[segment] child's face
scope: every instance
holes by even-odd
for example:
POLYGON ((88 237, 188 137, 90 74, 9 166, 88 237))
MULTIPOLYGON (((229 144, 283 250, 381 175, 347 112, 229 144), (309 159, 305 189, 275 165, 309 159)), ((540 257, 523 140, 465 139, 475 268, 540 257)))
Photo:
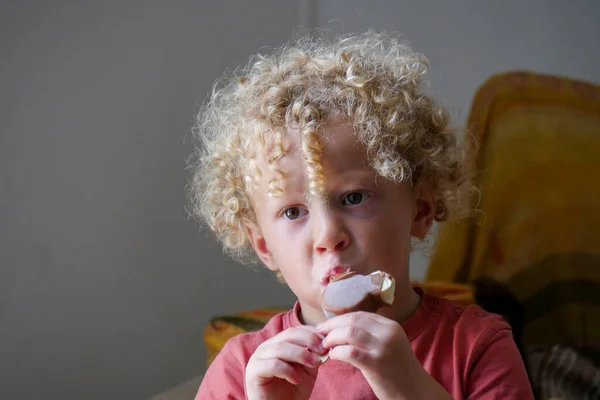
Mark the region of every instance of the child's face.
MULTIPOLYGON (((277 166, 285 176, 276 183, 284 191, 279 197, 269 196, 268 181, 276 175, 264 160, 258 165, 263 175, 256 188, 250 192, 259 226, 250 225, 248 230, 254 248, 261 259, 271 270, 279 271, 301 303, 303 317, 306 323, 313 323, 324 319, 320 305, 320 297, 330 275, 338 274, 349 268, 363 275, 380 269, 393 275, 397 282, 397 299, 407 296, 402 292, 411 290, 408 275, 408 266, 411 235, 425 237, 433 219, 433 199, 422 190, 412 189, 408 183, 396 184, 380 176, 368 166, 365 147, 358 142, 351 126, 333 118, 323 129, 323 153, 321 157, 326 179, 327 202, 317 198, 305 199, 309 191, 304 158, 296 132, 287 135, 284 144, 286 155, 278 161, 277 166)), ((402 310, 387 310, 389 315, 398 315, 402 310)), ((395 302, 393 308, 403 306, 395 302)))

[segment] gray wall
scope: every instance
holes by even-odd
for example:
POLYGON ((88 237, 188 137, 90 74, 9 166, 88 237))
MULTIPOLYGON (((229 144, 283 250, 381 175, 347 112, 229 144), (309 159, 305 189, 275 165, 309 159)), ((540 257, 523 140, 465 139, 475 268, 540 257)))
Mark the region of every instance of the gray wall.
MULTIPOLYGON (((202 372, 205 356, 201 335, 209 316, 270 304, 286 304, 293 300, 288 290, 263 271, 240 267, 225 259, 209 233, 199 233, 184 212, 186 175, 184 159, 190 152, 188 131, 198 104, 203 101, 214 79, 227 67, 237 66, 258 47, 279 44, 290 37, 294 25, 321 26, 337 32, 361 31, 368 27, 400 31, 432 61, 433 92, 452 108, 457 124, 464 122, 474 90, 492 73, 518 67, 600 81, 600 60, 598 49, 600 3, 593 1, 566 1, 490 2, 309 0, 294 3, 271 0, 205 2, 178 0, 63 2, 4 2, 0 9, 0 399, 143 399, 202 372)), ((413 277, 423 277, 427 260, 416 254, 413 277)))
POLYGON ((0 399, 143 399, 202 372, 206 358, 201 335, 210 316, 267 304, 281 304, 293 301, 287 289, 263 273, 234 265, 222 257, 220 249, 206 232, 200 233, 184 213, 185 158, 191 150, 188 134, 195 113, 222 69, 242 63, 254 49, 286 40, 302 14, 300 8, 277 0, 219 1, 86 1, 4 2, 0 10, 0 350, 0 399))
POLYGON ((455 1, 424 0, 414 1, 382 0, 368 1, 354 0, 315 0, 316 26, 327 28, 335 32, 353 32, 368 29, 401 32, 416 50, 423 52, 432 63, 429 77, 432 81, 432 91, 452 109, 456 122, 462 124, 467 116, 473 95, 478 86, 492 74, 515 69, 526 69, 600 82, 600 46, 597 41, 600 36, 600 2, 593 0, 565 1, 561 0, 455 1))

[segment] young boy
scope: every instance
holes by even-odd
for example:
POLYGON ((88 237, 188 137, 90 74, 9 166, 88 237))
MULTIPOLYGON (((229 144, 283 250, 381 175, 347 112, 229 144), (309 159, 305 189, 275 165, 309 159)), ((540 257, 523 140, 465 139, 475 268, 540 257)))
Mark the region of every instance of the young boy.
POLYGON ((284 280, 299 300, 291 311, 275 316, 261 331, 237 336, 227 343, 207 372, 195 399, 533 399, 526 371, 507 324, 502 319, 475 306, 464 309, 452 302, 430 296, 412 288, 409 278, 410 237, 425 238, 434 220, 441 221, 461 211, 461 193, 468 188, 461 155, 446 113, 422 92, 421 80, 427 68, 426 59, 392 37, 369 33, 332 40, 304 38, 269 56, 257 56, 234 79, 217 88, 199 116, 195 134, 200 139, 191 187, 195 214, 204 218, 231 254, 245 262, 252 254, 284 280), (349 270, 364 274, 382 269, 396 280, 395 302, 375 313, 353 312, 326 320, 319 300, 330 278, 349 270), (327 353, 329 359, 323 363, 318 356, 327 353))

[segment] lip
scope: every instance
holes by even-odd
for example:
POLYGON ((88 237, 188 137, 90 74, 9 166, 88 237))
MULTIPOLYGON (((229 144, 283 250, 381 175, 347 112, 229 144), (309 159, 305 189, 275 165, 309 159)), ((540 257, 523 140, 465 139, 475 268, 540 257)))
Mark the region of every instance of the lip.
POLYGON ((342 274, 350 270, 350 266, 348 265, 344 265, 340 264, 331 267, 327 270, 322 280, 322 285, 326 286, 329 282, 331 277, 334 277, 342 274))

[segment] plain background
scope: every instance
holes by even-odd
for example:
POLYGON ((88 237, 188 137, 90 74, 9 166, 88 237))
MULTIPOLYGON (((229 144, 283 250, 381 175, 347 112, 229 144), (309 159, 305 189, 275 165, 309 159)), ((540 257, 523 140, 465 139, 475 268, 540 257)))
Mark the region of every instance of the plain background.
MULTIPOLYGON (((202 373, 206 356, 201 335, 210 316, 263 306, 292 304, 292 294, 262 269, 239 266, 225 258, 210 233, 199 230, 185 212, 186 158, 191 151, 189 130, 198 107, 206 98, 215 79, 227 68, 235 68, 260 48, 283 44, 301 28, 323 27, 334 32, 361 32, 368 28, 402 32, 415 49, 426 54, 431 62, 432 93, 451 110, 456 126, 464 123, 474 91, 492 74, 518 68, 600 82, 599 1, 408 1, 308 0, 198 1, 186 0, 28 1, 3 1, 0 5, 0 399, 143 399, 202 373)), ((425 275, 427 259, 415 253, 412 276, 417 280, 425 275)))

